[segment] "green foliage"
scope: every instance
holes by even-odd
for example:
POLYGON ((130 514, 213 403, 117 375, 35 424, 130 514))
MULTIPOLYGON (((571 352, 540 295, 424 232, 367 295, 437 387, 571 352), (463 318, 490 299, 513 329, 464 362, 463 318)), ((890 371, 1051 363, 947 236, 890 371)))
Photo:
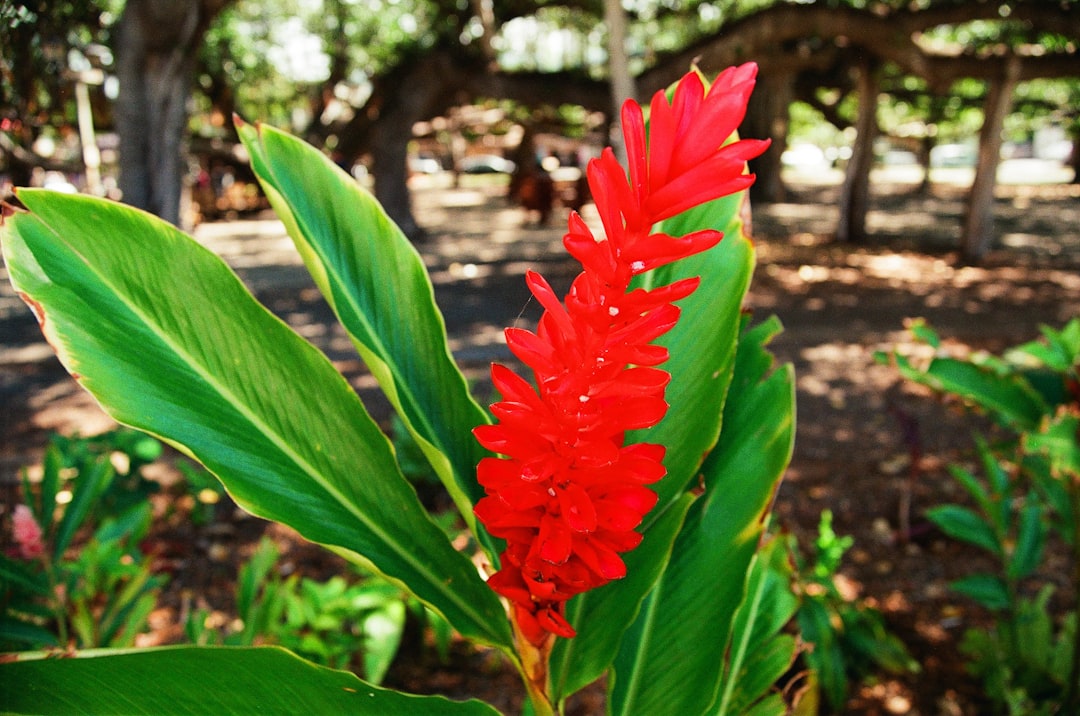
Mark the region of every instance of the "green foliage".
POLYGON ((1014 613, 1000 620, 990 629, 970 629, 965 632, 960 648, 968 660, 968 670, 983 683, 987 696, 1000 712, 1011 716, 1046 715, 1062 713, 1062 694, 1067 693, 1069 686, 1066 681, 1073 672, 1074 647, 1077 637, 1077 614, 1068 614, 1056 626, 1047 604, 1054 590, 1046 585, 1034 600, 1020 596, 1013 605, 1014 613))
POLYGON ((380 684, 395 657, 410 612, 433 631, 440 653, 444 655, 448 647, 449 629, 439 617, 394 585, 376 575, 362 574, 356 577, 335 576, 324 582, 296 575, 283 578, 276 569, 279 553, 272 540, 264 537, 247 563, 241 566, 237 582, 236 606, 238 622, 221 631, 208 627, 210 614, 205 608, 192 611, 185 624, 185 632, 190 642, 200 646, 213 645, 236 646, 279 645, 315 663, 337 669, 351 668, 372 684, 380 684))
MULTIPOLYGON (((976 355, 964 360, 937 355, 926 366, 916 366, 898 353, 892 357, 903 376, 960 399, 1008 430, 1010 437, 992 443, 977 434, 976 445, 982 476, 958 465, 949 469, 970 499, 972 506, 949 504, 932 507, 926 514, 945 534, 987 552, 996 562, 995 572, 972 574, 953 583, 952 588, 993 612, 996 621, 990 631, 968 630, 962 643, 972 673, 981 679, 998 712, 1011 714, 1073 712, 1080 706, 1080 639, 1076 627, 1080 606, 1080 379, 1080 319, 1073 319, 1060 330, 1042 326, 1042 338, 1013 348, 1000 356, 976 355), (1040 574, 1051 535, 1059 538, 1059 548, 1067 554, 1074 602, 1057 625, 1047 608, 1052 588, 1040 574), (1036 599, 1028 597, 1034 583, 1045 582, 1036 599)), ((917 338, 933 348, 941 345, 935 333, 923 322, 914 323, 917 338)))
MULTIPOLYGON (((671 551, 670 560, 623 639, 613 666, 609 708, 615 714, 731 713, 734 693, 755 697, 761 692, 743 681, 744 660, 765 635, 747 643, 764 613, 743 611, 744 632, 733 632, 738 612, 747 603, 748 583, 775 490, 790 458, 793 442, 794 377, 789 365, 776 370, 765 345, 780 329, 775 319, 751 328, 744 318, 732 369, 732 377, 722 417, 723 428, 717 443, 700 469, 706 492, 691 505, 671 551), (671 669, 671 654, 680 653, 679 669, 671 669)), ((698 431, 715 424, 708 418, 698 422, 698 431)))
POLYGON ((844 555, 855 542, 851 536, 840 537, 832 529, 832 511, 826 510, 822 513, 813 549, 808 558, 802 556, 795 539, 791 538, 790 549, 797 566, 797 581, 801 595, 797 617, 797 622, 804 640, 810 645, 803 657, 815 676, 815 681, 833 710, 841 711, 847 699, 851 682, 859 682, 879 668, 894 673, 917 672, 919 668, 900 639, 889 631, 880 612, 864 602, 845 596, 837 586, 836 579, 844 555))
POLYGON ((44 654, 29 654, 19 661, 0 665, 4 678, 3 708, 6 713, 45 716, 92 716, 99 714, 138 712, 158 716, 189 716, 193 714, 241 714, 272 713, 351 714, 363 716, 499 716, 496 710, 480 701, 455 702, 440 696, 423 697, 404 694, 369 684, 350 673, 316 666, 278 647, 228 649, 184 646, 143 650, 136 653, 112 650, 97 650, 80 654, 79 658, 46 659, 44 654), (19 688, 5 688, 9 684, 18 684, 19 688))
POLYGON ((160 454, 160 445, 135 431, 119 430, 91 438, 53 438, 45 453, 42 478, 34 487, 24 470, 22 476, 22 498, 41 530, 44 552, 36 558, 25 555, 0 555, 0 605, 0 649, 74 646, 80 648, 132 646, 141 632, 167 578, 151 574, 151 560, 138 547, 149 530, 152 515, 148 497, 151 491, 141 469, 160 454), (76 548, 76 537, 90 531, 89 537, 76 548))
MULTIPOLYGON (((238 607, 244 626, 232 638, 248 644, 272 639, 336 665, 359 650, 373 679, 388 662, 405 604, 421 603, 435 614, 443 640, 451 627, 467 639, 494 646, 522 668, 503 607, 456 544, 474 545, 492 565, 500 548, 475 521, 471 508, 482 493, 473 473, 483 452, 469 433, 489 416, 476 402, 448 350, 444 323, 420 257, 371 196, 312 147, 271 128, 239 126, 256 174, 319 287, 388 398, 409 437, 448 492, 474 540, 450 541, 441 522, 426 512, 404 473, 400 455, 332 364, 254 300, 222 262, 175 228, 119 204, 37 191, 19 192, 29 211, 6 217, 0 233, 12 281, 35 307, 62 362, 117 420, 157 435, 213 471, 241 508, 287 525, 378 576, 355 584, 343 578, 321 583, 275 576, 271 558, 260 551, 239 580, 238 607)), ((666 446, 668 478, 659 484, 660 505, 642 527, 643 543, 627 555, 628 576, 575 599, 566 610, 579 635, 556 646, 550 657, 551 692, 557 704, 608 671, 612 712, 666 714, 776 710, 784 706, 767 683, 794 655, 794 641, 777 636, 786 601, 775 593, 782 580, 756 576, 758 553, 772 500, 792 452, 794 384, 791 366, 776 367, 766 344, 781 329, 775 319, 753 326, 740 311, 754 265, 753 246, 742 230, 743 196, 732 196, 667 221, 662 230, 679 235, 707 226, 727 235, 716 249, 663 272, 657 283, 701 275, 702 287, 680 304, 685 318, 663 339, 671 351, 668 419, 640 439, 666 446), (670 667, 674 648, 690 657, 677 670, 670 667)), ((202 684, 201 650, 175 650, 147 658, 202 684)), ((230 652, 288 670, 275 651, 230 652)), ((110 674, 118 657, 102 657, 78 673, 110 674)), ((191 638, 211 643, 220 637, 192 622, 191 638)), ((51 695, 56 704, 79 689, 75 684, 51 695)))
POLYGON ((719 698, 708 713, 717 714, 788 714, 788 707, 776 687, 791 668, 800 649, 795 636, 786 628, 797 613, 799 601, 791 588, 794 575, 786 546, 782 540, 769 538, 760 549, 752 563, 747 582, 746 595, 736 614, 732 630, 738 641, 732 644, 733 653, 726 666, 720 683, 719 698))

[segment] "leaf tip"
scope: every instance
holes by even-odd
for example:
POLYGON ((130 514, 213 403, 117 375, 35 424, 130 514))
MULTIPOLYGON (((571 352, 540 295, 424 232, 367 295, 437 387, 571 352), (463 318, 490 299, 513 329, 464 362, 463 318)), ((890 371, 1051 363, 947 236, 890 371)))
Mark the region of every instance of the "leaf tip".
POLYGON ((8 217, 14 216, 18 212, 25 211, 21 208, 4 200, 0 200, 0 227, 4 226, 8 217))

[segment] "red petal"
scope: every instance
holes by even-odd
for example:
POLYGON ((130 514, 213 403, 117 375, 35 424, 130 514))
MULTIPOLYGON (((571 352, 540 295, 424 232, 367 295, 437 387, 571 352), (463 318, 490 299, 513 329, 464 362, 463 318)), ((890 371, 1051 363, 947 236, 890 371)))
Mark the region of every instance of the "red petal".
POLYGON ((531 609, 532 604, 528 607, 515 604, 513 612, 514 620, 517 625, 520 632, 530 643, 537 647, 542 646, 547 639, 549 633, 540 623, 534 615, 531 609))
POLYGON ((503 330, 506 342, 511 352, 527 365, 535 370, 543 372, 551 372, 559 362, 551 345, 528 330, 513 327, 509 327, 503 330))
POLYGON ((572 542, 570 529, 564 521, 555 517, 545 516, 540 523, 540 529, 537 539, 539 546, 539 555, 541 559, 552 564, 562 564, 566 562, 571 553, 572 542))
POLYGON ((639 104, 631 100, 627 100, 622 106, 621 117, 624 144, 628 161, 631 188, 637 196, 643 198, 646 193, 649 179, 648 174, 646 151, 646 133, 642 110, 639 104))
POLYGON ((575 554, 592 570, 598 575, 607 580, 619 579, 625 576, 626 572, 625 564, 615 551, 605 544, 595 539, 589 539, 575 543, 575 554))
POLYGON ((570 638, 575 636, 576 632, 569 624, 561 613, 552 608, 544 608, 536 611, 536 619, 540 626, 549 632, 561 637, 570 638))
POLYGON ((571 484, 562 489, 556 489, 562 516, 567 526, 575 532, 590 532, 596 528, 596 511, 592 500, 586 491, 576 484, 571 484))

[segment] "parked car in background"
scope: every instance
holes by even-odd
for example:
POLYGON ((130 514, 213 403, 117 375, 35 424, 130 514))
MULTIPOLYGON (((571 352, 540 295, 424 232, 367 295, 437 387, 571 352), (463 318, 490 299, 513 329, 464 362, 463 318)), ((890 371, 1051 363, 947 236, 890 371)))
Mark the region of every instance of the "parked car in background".
POLYGON ((515 163, 498 155, 481 154, 464 157, 459 163, 458 167, 460 172, 468 174, 489 174, 493 173, 512 174, 515 169, 515 163))

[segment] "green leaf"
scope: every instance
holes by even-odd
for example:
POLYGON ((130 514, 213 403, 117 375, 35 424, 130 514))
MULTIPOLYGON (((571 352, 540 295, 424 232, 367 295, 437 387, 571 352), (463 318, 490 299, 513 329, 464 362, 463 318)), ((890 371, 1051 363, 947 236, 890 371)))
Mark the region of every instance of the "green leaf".
POLYGON ((938 335, 922 318, 911 322, 910 328, 915 338, 934 348, 940 348, 941 343, 938 335))
POLYGON ((253 169, 322 292, 395 409, 448 490, 473 534, 485 535, 471 509, 484 493, 475 476, 475 467, 486 452, 472 436, 471 429, 490 420, 472 396, 448 349, 444 320, 435 303, 432 285, 420 255, 369 193, 318 150, 274 128, 238 123, 237 130, 250 154, 253 169))
MULTIPOLYGON (((777 634, 757 647, 738 674, 739 699, 732 701, 730 707, 716 712, 718 714, 745 714, 754 706, 769 699, 771 690, 791 667, 799 648, 794 637, 788 634, 777 634)), ((785 710, 781 709, 778 713, 784 714, 785 710)))
POLYGON ((748 573, 778 484, 791 456, 794 428, 794 381, 790 366, 785 366, 762 378, 764 344, 776 324, 764 330, 747 332, 739 344, 731 393, 724 409, 724 428, 716 447, 701 469, 706 493, 692 506, 674 546, 670 562, 622 643, 614 664, 614 678, 609 680, 609 704, 613 714, 701 714, 717 696, 733 620, 745 594, 748 573), (671 668, 673 654, 678 654, 678 669, 671 668))
POLYGON ((970 598, 990 609, 999 610, 1008 608, 1011 603, 1007 588, 1002 580, 998 577, 986 574, 976 574, 950 583, 950 588, 957 592, 970 598))
POLYGON ((843 651, 832 621, 833 611, 821 596, 808 596, 803 602, 798 614, 798 625, 803 638, 812 646, 805 652, 804 657, 817 679, 820 687, 834 711, 839 710, 847 698, 849 685, 843 651))
POLYGON ((627 576, 597 589, 579 595, 568 603, 566 616, 578 634, 572 639, 561 639, 556 642, 549 661, 553 700, 560 701, 596 680, 607 670, 615 656, 624 633, 637 615, 643 600, 667 564, 675 538, 694 499, 691 494, 686 493, 655 520, 638 547, 622 556, 627 567, 627 576))
POLYGON ((1069 480, 1080 480, 1080 410, 1074 409, 1063 409, 1043 424, 1040 431, 1031 433, 1025 435, 1026 447, 1033 452, 1046 455, 1049 460, 1052 475, 1058 479, 1069 480))
MULTIPOLYGON (((53 647, 59 647, 57 636, 51 631, 35 624, 0 615, 0 645, 7 649, 11 643, 22 647, 29 646, 34 648, 53 647)), ((0 708, 3 708, 3 700, 0 696, 0 708)))
POLYGON ((682 278, 701 277, 701 284, 693 294, 679 302, 682 314, 676 326, 656 342, 669 348, 670 358, 661 367, 672 375, 665 397, 671 406, 663 421, 651 428, 631 433, 627 442, 643 441, 664 444, 667 448, 665 463, 669 473, 655 488, 660 496, 660 508, 677 497, 696 477, 704 457, 715 444, 720 431, 724 403, 731 378, 740 327, 741 308, 754 268, 754 247, 744 233, 740 213, 747 200, 744 192, 699 206, 662 223, 657 228, 675 237, 706 228, 721 230, 726 235, 717 247, 652 271, 640 278, 639 284, 646 287, 667 285, 682 278))
POLYGON ((792 570, 788 550, 782 539, 772 539, 760 549, 753 562, 747 588, 747 596, 739 607, 732 630, 738 641, 732 644, 724 671, 719 697, 709 711, 717 716, 746 713, 752 704, 762 699, 769 701, 768 694, 783 672, 790 667, 798 652, 795 640, 781 631, 796 615, 800 601, 791 590, 792 570))
POLYGON ((1034 429, 1048 409, 1038 392, 1019 376, 1012 374, 1000 375, 963 360, 939 357, 932 360, 925 370, 917 368, 901 356, 896 356, 897 367, 904 377, 927 386, 937 391, 953 394, 985 410, 998 421, 1019 431, 1034 429))
POLYGON ((362 621, 364 674, 373 683, 381 683, 398 651, 405 626, 406 608, 405 603, 399 598, 384 603, 376 610, 366 615, 362 621))
POLYGON ((1042 560, 1047 534, 1047 527, 1043 520, 1043 506, 1035 494, 1030 493, 1020 515, 1015 545, 1006 565, 1006 574, 1009 579, 1015 580, 1022 579, 1035 571, 1042 560))
POLYGON ((0 664, 0 681, 19 688, 5 688, 0 700, 3 713, 69 716, 115 713, 167 716, 218 714, 335 714, 415 716, 497 716, 497 710, 479 701, 455 702, 438 696, 414 696, 388 690, 363 682, 351 673, 319 667, 277 647, 245 648, 168 647, 148 650, 80 652, 77 658, 25 660, 0 664))
POLYGON ((0 582, 3 586, 3 591, 10 589, 41 596, 50 596, 51 592, 47 575, 42 570, 39 562, 30 563, 16 560, 0 552, 0 582))
POLYGON ((71 502, 66 505, 55 535, 53 545, 54 552, 53 558, 56 562, 62 557, 75 533, 79 529, 101 495, 107 488, 114 475, 114 471, 110 463, 105 458, 89 463, 89 469, 83 469, 74 480, 71 502))
POLYGON ((991 526, 979 515, 969 508, 952 504, 934 506, 926 511, 926 516, 950 537, 969 543, 982 548, 997 556, 1002 555, 1002 546, 991 526))
POLYGON ((253 514, 290 525, 311 541, 321 543, 359 563, 369 563, 442 613, 463 635, 507 648, 512 640, 502 606, 466 557, 457 552, 423 508, 413 488, 400 473, 389 442, 349 385, 324 356, 259 304, 221 260, 165 222, 120 204, 82 196, 27 190, 18 195, 31 211, 8 217, 0 234, 12 283, 34 309, 62 363, 116 420, 163 438, 198 460, 219 477, 237 503, 253 514))

